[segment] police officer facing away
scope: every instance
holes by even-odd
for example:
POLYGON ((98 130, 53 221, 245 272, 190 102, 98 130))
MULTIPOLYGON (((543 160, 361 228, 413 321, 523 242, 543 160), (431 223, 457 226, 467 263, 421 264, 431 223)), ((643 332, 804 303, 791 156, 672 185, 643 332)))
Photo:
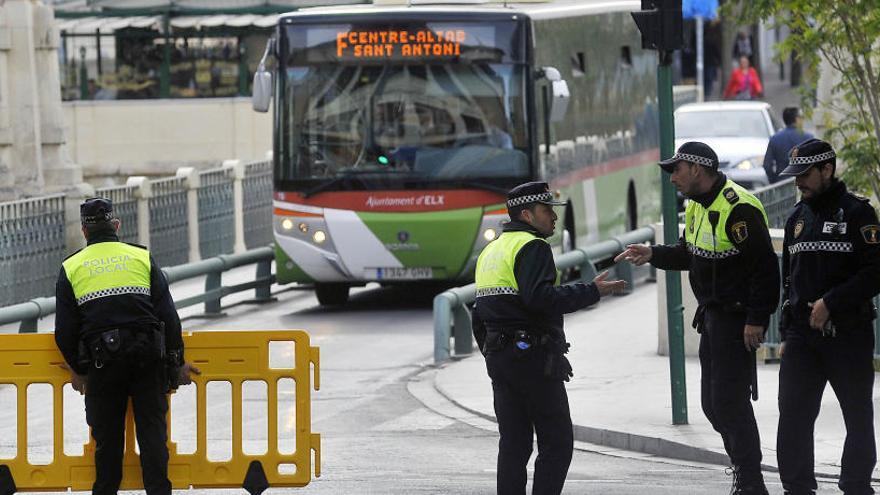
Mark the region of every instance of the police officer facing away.
POLYGON ((128 400, 132 399, 145 490, 148 495, 171 494, 171 484, 168 478, 168 456, 166 433, 167 392, 178 385, 191 383, 190 373, 200 374, 199 370, 184 361, 180 323, 164 275, 145 248, 120 242, 116 234, 121 222, 113 216, 111 200, 91 197, 81 205, 81 223, 87 246, 64 260, 56 286, 56 319, 55 340, 70 370, 73 389, 85 394, 86 417, 96 444, 94 494, 116 494, 121 481, 124 438, 124 423, 128 400))
POLYGON ((497 469, 497 492, 501 495, 525 495, 528 461, 533 449, 533 435, 537 434, 538 449, 532 491, 534 495, 559 494, 562 490, 573 453, 573 430, 564 382, 572 375, 570 365, 564 355, 568 349, 563 328, 563 314, 573 312, 598 302, 601 296, 621 291, 626 284, 622 281, 606 281, 607 273, 601 274, 589 284, 558 285, 558 274, 547 238, 553 234, 557 217, 551 206, 565 204, 555 201, 546 182, 531 182, 517 186, 508 193, 507 208, 511 221, 504 226, 503 233, 486 247, 478 259, 475 273, 477 298, 473 313, 473 329, 478 345, 485 356, 494 394, 494 404, 500 435, 497 469))
POLYGON ((793 495, 812 494, 817 487, 814 471, 814 427, 825 385, 829 382, 840 403, 847 432, 843 450, 839 488, 849 495, 872 494, 871 475, 876 462, 872 400, 874 373, 872 362, 874 339, 871 322, 876 315, 871 299, 880 292, 880 226, 874 209, 866 199, 848 192, 845 183, 835 178, 836 156, 829 143, 813 138, 791 149, 789 165, 781 174, 796 176, 796 184, 802 196, 785 226, 782 273, 784 305, 780 332, 784 341, 781 354, 777 451, 780 475, 785 492, 793 495))
POLYGON ((701 403, 703 411, 715 430, 719 432, 731 461, 734 475, 732 494, 767 494, 760 466, 762 457, 758 431, 750 397, 757 398, 756 376, 754 351, 763 343, 764 332, 778 303, 779 293, 779 274, 776 256, 771 245, 764 208, 754 196, 719 172, 717 155, 707 144, 687 141, 673 157, 660 163, 677 189, 689 198, 684 233, 676 245, 658 246, 630 245, 614 261, 626 260, 638 265, 649 262, 657 268, 669 270, 688 270, 692 288, 699 304, 694 325, 701 334, 699 353, 701 365, 701 403))

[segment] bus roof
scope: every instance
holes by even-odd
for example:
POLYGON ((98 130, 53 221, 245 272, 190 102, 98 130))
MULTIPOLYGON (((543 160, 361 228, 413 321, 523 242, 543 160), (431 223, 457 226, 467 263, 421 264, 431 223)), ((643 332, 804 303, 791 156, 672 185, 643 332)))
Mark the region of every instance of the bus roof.
POLYGON ((413 5, 378 5, 368 4, 307 8, 281 16, 279 22, 290 19, 329 15, 388 14, 411 12, 459 13, 466 15, 476 13, 491 13, 495 14, 520 13, 534 19, 547 19, 604 13, 637 11, 641 9, 640 0, 551 0, 543 2, 523 2, 509 1, 506 7, 503 1, 486 1, 478 0, 474 2, 450 1, 446 2, 438 1, 413 0, 413 5))

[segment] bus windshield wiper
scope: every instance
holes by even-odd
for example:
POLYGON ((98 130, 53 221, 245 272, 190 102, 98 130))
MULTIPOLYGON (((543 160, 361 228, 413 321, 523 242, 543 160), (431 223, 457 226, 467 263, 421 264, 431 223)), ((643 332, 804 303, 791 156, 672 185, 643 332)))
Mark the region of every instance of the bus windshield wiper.
POLYGON ((466 181, 462 182, 459 182, 460 185, 477 189, 479 189, 506 195, 508 193, 508 189, 488 184, 472 181, 466 181))
POLYGON ((386 175, 405 173, 405 171, 395 170, 360 169, 359 169, 351 169, 338 172, 338 176, 332 179, 322 183, 302 193, 303 198, 307 198, 313 195, 331 188, 352 178, 367 175, 377 174, 386 175))

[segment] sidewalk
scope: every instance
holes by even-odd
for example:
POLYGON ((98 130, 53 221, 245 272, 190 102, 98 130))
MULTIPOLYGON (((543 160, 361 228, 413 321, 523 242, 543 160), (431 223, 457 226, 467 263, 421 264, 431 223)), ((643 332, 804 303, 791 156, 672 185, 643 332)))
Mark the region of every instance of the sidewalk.
MULTIPOLYGON (((689 425, 672 426, 669 357, 657 355, 657 283, 638 284, 633 295, 605 299, 594 309, 577 312, 566 317, 566 334, 571 344, 570 359, 576 376, 567 385, 576 440, 666 457, 726 465, 728 461, 719 436, 711 427, 700 409, 700 366, 697 358, 686 358, 687 401, 689 425)), ((444 396, 461 407, 486 418, 494 419, 491 386, 481 354, 443 365, 435 376, 435 387, 444 396)), ((824 395, 815 433, 817 474, 839 476, 839 465, 845 434, 842 416, 833 391, 828 387, 824 395)), ((777 465, 775 449, 777 424, 778 364, 758 364, 759 401, 753 403, 760 432, 765 468, 775 470, 777 465)), ((880 379, 875 382, 874 411, 880 406, 880 379)), ((880 470, 875 469, 874 479, 880 478, 880 470)), ((875 427, 880 432, 880 427, 875 414, 875 427)), ((687 325, 685 331, 695 331, 687 325)))

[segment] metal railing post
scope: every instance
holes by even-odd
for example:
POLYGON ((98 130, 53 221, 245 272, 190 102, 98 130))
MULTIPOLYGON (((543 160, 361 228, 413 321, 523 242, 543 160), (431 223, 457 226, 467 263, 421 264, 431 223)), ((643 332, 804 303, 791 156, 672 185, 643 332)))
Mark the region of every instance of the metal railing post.
POLYGON ((134 176, 127 179, 126 186, 134 187, 134 195, 137 201, 138 243, 146 247, 150 247, 150 219, 149 200, 152 195, 152 190, 149 182, 145 176, 134 176))
POLYGON ((464 355, 471 354, 473 350, 472 324, 469 310, 465 304, 457 304, 453 310, 454 334, 454 347, 456 355, 464 355))
POLYGON ((28 319, 22 320, 19 329, 19 333, 37 333, 37 323, 39 318, 30 318, 28 319))
POLYGON ((434 325, 434 359, 435 363, 440 363, 450 358, 450 346, 449 341, 452 322, 451 321, 451 305, 447 293, 441 293, 435 297, 433 303, 434 325))
POLYGON ((182 177, 187 188, 187 212, 188 220, 187 225, 189 244, 189 248, 188 259, 190 263, 201 260, 200 249, 199 226, 198 190, 200 186, 200 177, 198 171, 193 167, 182 167, 177 169, 175 177, 182 177))
POLYGON ((207 274, 205 282, 205 293, 209 294, 216 291, 216 297, 211 297, 205 301, 205 316, 222 316, 221 300, 222 296, 220 292, 222 288, 222 271, 217 271, 207 274))
MULTIPOLYGON (((271 286, 272 282, 270 281, 255 288, 255 298, 253 302, 268 302, 276 300, 271 294, 271 286)), ((256 275, 256 279, 258 280, 272 276, 271 270, 272 260, 257 262, 256 275)))
POLYGON ((575 249, 583 253, 584 259, 580 265, 580 271, 581 281, 585 283, 589 283, 595 278, 598 273, 592 261, 584 250, 580 248, 575 249))
POLYGON ((246 245, 244 237, 244 196, 243 181, 245 177, 245 167, 241 160, 227 160, 223 162, 223 168, 233 168, 233 186, 234 218, 234 244, 233 249, 234 253, 240 253, 246 251, 246 245))

